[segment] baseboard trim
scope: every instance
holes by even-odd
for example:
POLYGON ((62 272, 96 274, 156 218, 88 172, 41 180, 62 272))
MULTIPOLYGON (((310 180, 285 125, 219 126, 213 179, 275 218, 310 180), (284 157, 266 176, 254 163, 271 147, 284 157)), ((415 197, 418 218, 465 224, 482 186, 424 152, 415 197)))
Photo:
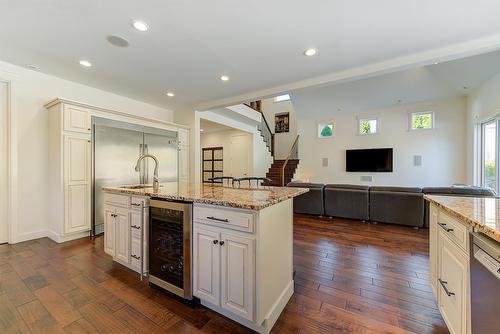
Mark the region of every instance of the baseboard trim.
POLYGON ((61 235, 52 231, 48 231, 47 233, 47 237, 58 243, 61 243, 86 237, 90 237, 90 231, 81 232, 73 234, 67 235, 61 235))
POLYGON ((14 239, 12 243, 13 244, 31 240, 36 239, 47 237, 47 231, 43 230, 40 231, 30 232, 18 234, 17 235, 14 239))
POLYGON ((218 313, 223 315, 241 324, 246 327, 251 329, 261 334, 268 334, 271 330, 287 304, 294 292, 294 282, 295 281, 291 280, 282 292, 280 296, 277 300, 264 320, 260 325, 255 324, 255 323, 236 315, 216 305, 206 301, 201 300, 202 305, 211 309, 218 313))

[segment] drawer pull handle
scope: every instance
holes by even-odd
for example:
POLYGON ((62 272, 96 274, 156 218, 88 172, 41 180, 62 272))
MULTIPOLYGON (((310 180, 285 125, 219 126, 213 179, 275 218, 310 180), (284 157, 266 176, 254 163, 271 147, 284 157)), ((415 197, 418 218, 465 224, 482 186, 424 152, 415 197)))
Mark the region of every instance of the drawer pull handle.
POLYGON ((140 229, 142 227, 135 225, 131 225, 132 228, 136 229, 140 229))
POLYGON ((446 284, 448 284, 448 282, 446 281, 444 281, 439 278, 438 280, 448 297, 449 296, 453 296, 456 294, 452 292, 447 289, 446 284))
POLYGON ((138 203, 131 203, 131 205, 139 207, 140 206, 142 205, 138 203))
POLYGON ((213 240, 213 244, 216 244, 214 245, 218 244, 218 240, 213 240))
POLYGON ((442 227, 446 232, 451 232, 455 230, 451 228, 449 228, 447 226, 447 224, 443 223, 438 223, 438 225, 442 227))
POLYGON ((140 260, 140 256, 139 256, 132 254, 131 257, 135 259, 140 260))
POLYGON ((212 220, 222 222, 226 222, 226 223, 230 221, 228 219, 224 219, 218 218, 211 216, 207 216, 206 218, 210 220, 212 220))

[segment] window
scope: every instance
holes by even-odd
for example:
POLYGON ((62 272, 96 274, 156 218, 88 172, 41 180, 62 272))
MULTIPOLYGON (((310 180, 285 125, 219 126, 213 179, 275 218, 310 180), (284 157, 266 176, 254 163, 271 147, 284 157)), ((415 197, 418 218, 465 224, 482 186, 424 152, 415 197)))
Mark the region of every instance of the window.
POLYGON ((492 120, 481 125, 482 147, 481 161, 482 179, 482 186, 487 187, 498 190, 498 183, 496 175, 498 174, 497 153, 496 155, 497 150, 498 136, 497 126, 500 121, 498 120, 492 120))
POLYGON ((333 136, 334 127, 333 123, 319 123, 318 126, 318 138, 329 138, 333 136))
POLYGON ((432 112, 426 111, 428 112, 414 112, 410 114, 410 129, 412 130, 423 129, 430 129, 434 128, 434 113, 432 112))
MULTIPOLYGON (((214 177, 223 177, 223 147, 210 147, 208 148, 203 148, 202 156, 203 158, 203 182, 207 183, 211 183, 210 179, 214 177)), ((218 183, 222 183, 219 180, 218 183)))
POLYGON ((361 135, 365 135, 374 134, 378 133, 378 120, 375 118, 365 118, 363 119, 359 119, 359 134, 361 135))
POLYGON ((274 103, 284 102, 285 101, 289 101, 291 99, 289 94, 287 94, 289 93, 285 94, 274 97, 274 103))

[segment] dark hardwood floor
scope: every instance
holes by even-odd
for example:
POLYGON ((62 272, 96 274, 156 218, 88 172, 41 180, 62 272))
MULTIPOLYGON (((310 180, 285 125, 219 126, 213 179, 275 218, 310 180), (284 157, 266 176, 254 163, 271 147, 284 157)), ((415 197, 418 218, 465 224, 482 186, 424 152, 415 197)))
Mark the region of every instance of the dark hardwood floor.
MULTIPOLYGON (((416 230, 406 227, 379 224, 375 225, 353 221, 302 216, 295 216, 295 293, 274 328, 274 333, 448 333, 432 296, 428 282, 428 230, 416 230)), ((251 331, 201 306, 191 308, 140 282, 136 274, 112 261, 103 251, 103 237, 98 237, 59 244, 45 238, 13 245, 0 245, 0 333, 240 333, 250 333, 251 331)))

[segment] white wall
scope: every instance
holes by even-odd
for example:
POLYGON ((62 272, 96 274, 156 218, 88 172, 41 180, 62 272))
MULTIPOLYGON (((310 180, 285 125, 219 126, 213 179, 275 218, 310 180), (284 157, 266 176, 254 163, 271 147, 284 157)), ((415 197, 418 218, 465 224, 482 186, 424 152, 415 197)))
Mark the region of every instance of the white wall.
POLYGON ((244 136, 245 140, 242 149, 246 152, 248 157, 247 162, 247 170, 249 174, 253 174, 253 147, 252 134, 243 131, 235 130, 227 130, 223 131, 219 131, 200 134, 201 146, 202 148, 213 147, 223 147, 223 172, 224 176, 244 177, 241 175, 234 175, 231 166, 234 154, 231 143, 232 138, 238 136, 244 136))
POLYGON ((297 123, 294 108, 291 101, 286 101, 275 103, 272 98, 262 100, 262 111, 271 129, 272 134, 275 130, 275 114, 286 112, 289 112, 289 117, 290 131, 287 133, 279 133, 275 134, 275 159, 286 159, 290 149, 297 135, 297 123))
POLYGON ((16 226, 12 226, 14 241, 24 240, 44 236, 48 225, 48 201, 47 197, 48 181, 48 111, 42 106, 51 100, 60 97, 131 114, 167 121, 173 121, 173 112, 165 109, 87 86, 9 64, 4 62, 0 62, 0 79, 12 81, 12 104, 14 143, 14 148, 17 152, 17 159, 13 162, 17 167, 15 172, 18 176, 17 187, 17 195, 18 209, 16 213, 18 217, 16 226))
MULTIPOLYGON (((300 162, 296 178, 308 179, 312 182, 362 184, 375 185, 428 186, 449 185, 455 183, 462 183, 466 181, 465 123, 466 109, 465 97, 456 98, 406 105, 402 105, 390 108, 354 113, 346 111, 333 111, 320 120, 303 116, 308 114, 296 112, 299 137, 299 152, 300 162), (394 149, 394 173, 345 173, 345 149, 377 148, 390 147, 394 149), (435 129, 408 131, 408 112, 427 111, 435 111, 435 129), (362 136, 357 134, 357 117, 378 117, 380 129, 380 134, 362 136), (333 138, 317 139, 317 121, 332 120, 335 125, 333 138), (413 155, 422 155, 422 167, 413 166, 413 155), (373 175, 373 182, 363 182, 359 179, 363 175, 373 175), (329 167, 322 167, 322 158, 329 158, 329 167)), ((320 111, 331 110, 328 105, 309 105, 314 114, 320 111)))
POLYGON ((474 130, 475 124, 479 123, 490 117, 500 114, 500 74, 499 72, 468 95, 467 100, 467 170, 467 178, 469 183, 475 182, 479 182, 478 178, 475 179, 474 171, 475 167, 475 155, 479 153, 475 151, 475 141, 474 130))
POLYGON ((7 213, 7 190, 8 164, 7 166, 8 151, 7 140, 8 142, 7 132, 8 134, 7 121, 8 95, 8 86, 6 82, 0 81, 0 243, 8 242, 7 213))

